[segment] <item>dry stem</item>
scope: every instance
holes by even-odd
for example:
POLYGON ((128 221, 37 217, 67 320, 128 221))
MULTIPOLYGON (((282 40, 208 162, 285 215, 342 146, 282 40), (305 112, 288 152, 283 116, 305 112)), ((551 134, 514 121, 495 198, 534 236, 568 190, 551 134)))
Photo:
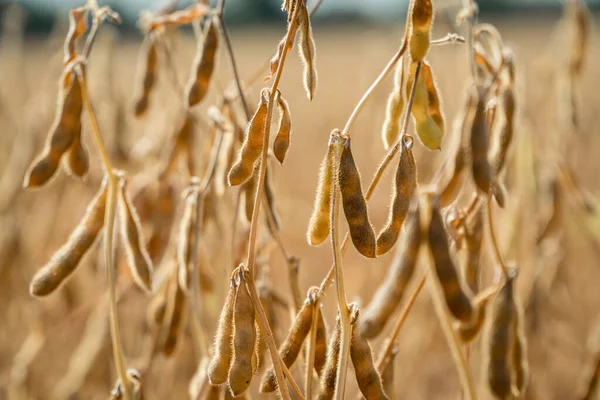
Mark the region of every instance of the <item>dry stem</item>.
POLYGON ((126 373, 126 364, 121 339, 116 300, 116 285, 115 266, 113 258, 113 232, 115 215, 117 180, 112 170, 111 164, 103 142, 89 96, 85 74, 85 70, 82 65, 78 77, 80 81, 82 98, 90 123, 93 137, 100 155, 108 181, 108 191, 106 209, 104 224, 104 252, 109 290, 110 320, 111 336, 115 365, 119 379, 123 387, 124 400, 129 400, 133 398, 131 394, 131 386, 126 373))

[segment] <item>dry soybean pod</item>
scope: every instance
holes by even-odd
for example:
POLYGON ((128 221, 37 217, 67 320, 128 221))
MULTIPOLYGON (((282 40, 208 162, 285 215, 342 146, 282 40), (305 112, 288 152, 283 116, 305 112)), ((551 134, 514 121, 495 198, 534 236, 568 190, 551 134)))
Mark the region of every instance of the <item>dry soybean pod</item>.
POLYGON ((74 8, 69 11, 69 30, 66 36, 64 44, 64 56, 63 63, 66 65, 76 57, 76 41, 88 30, 87 20, 88 6, 87 5, 75 8, 74 8))
POLYGON ((212 18, 208 18, 205 23, 205 27, 203 35, 204 41, 201 48, 198 49, 194 63, 194 70, 191 78, 188 84, 187 93, 188 107, 191 107, 201 102, 207 93, 211 77, 213 72, 218 43, 218 34, 216 26, 216 22, 212 18))
POLYGON ((106 203, 107 189, 107 181, 104 180, 99 191, 89 205, 83 218, 73 231, 64 245, 58 250, 54 254, 48 263, 37 272, 32 279, 29 290, 31 295, 38 296, 44 296, 53 292, 75 269, 83 257, 92 245, 103 226, 106 203))
MULTIPOLYGON (((352 331, 352 336, 350 348, 350 356, 354 367, 355 375, 360 391, 367 400, 374 400, 389 399, 384 392, 381 378, 374 364, 371 348, 366 337, 360 333, 359 329, 354 328, 352 331)), ((354 325, 360 319, 356 314, 354 325)), ((355 313, 358 314, 358 309, 355 313)))
POLYGON ((458 273, 450 254, 447 231, 446 231, 439 207, 439 201, 434 197, 431 202, 431 216, 427 230, 427 234, 428 244, 432 254, 436 273, 445 299, 446 304, 449 310, 455 318, 463 322, 471 322, 474 312, 470 298, 462 284, 458 273))
POLYGON ((321 307, 318 307, 317 311, 318 315, 315 347, 315 353, 314 368, 318 376, 321 376, 324 367, 326 362, 327 350, 327 331, 321 307))
POLYGON ((414 0, 412 3, 412 8, 410 12, 410 17, 409 48, 412 60, 415 62, 421 61, 427 53, 430 45, 430 35, 433 19, 433 8, 431 0, 414 0))
POLYGON ((330 224, 331 192, 333 184, 333 162, 335 154, 334 138, 339 134, 339 130, 333 130, 329 139, 327 151, 321 163, 317 188, 313 210, 311 215, 307 233, 307 239, 309 244, 315 246, 320 244, 327 239, 330 229, 330 224))
POLYGON ((332 400, 334 396, 337 379, 337 374, 339 357, 341 342, 341 320, 338 314, 336 319, 336 323, 327 348, 327 352, 326 361, 320 378, 319 387, 319 391, 317 396, 317 400, 332 400))
POLYGON ((134 116, 139 117, 145 114, 149 105, 149 99, 151 92, 155 85, 158 69, 158 57, 157 42, 155 36, 149 33, 145 36, 140 53, 140 58, 138 64, 139 71, 142 71, 143 80, 141 86, 138 90, 137 99, 134 105, 134 116))
POLYGON ((177 344, 179 332, 181 330, 185 313, 185 306, 186 300, 184 292, 180 286, 175 276, 171 283, 171 290, 168 311, 168 319, 167 332, 162 345, 162 351, 165 356, 171 356, 177 344))
POLYGON ((485 194, 489 194, 492 177, 492 173, 490 164, 488 160, 488 127, 486 119, 486 106, 487 90, 483 89, 474 89, 478 91, 472 95, 477 96, 475 111, 471 125, 470 136, 471 158, 472 173, 473 179, 478 189, 485 194))
POLYGON ((309 13, 305 1, 301 1, 296 4, 300 7, 298 18, 298 28, 300 32, 300 46, 298 46, 300 58, 302 59, 304 65, 303 78, 304 87, 309 100, 312 100, 316 89, 317 83, 316 56, 315 44, 313 37, 309 13))
POLYGON ((443 113, 441 107, 441 98, 439 95, 439 91, 435 77, 432 68, 428 62, 424 60, 422 66, 422 75, 424 83, 427 89, 428 97, 428 111, 430 116, 438 126, 443 136, 445 129, 445 125, 443 113))
MULTIPOLYGON (((411 110, 415 123, 415 128, 418 137, 422 144, 431 150, 439 150, 441 147, 441 143, 443 136, 443 132, 435 121, 431 116, 429 112, 429 93, 422 74, 420 72, 415 89, 413 105, 411 110)), ((413 86, 414 78, 417 73, 417 69, 421 69, 422 62, 412 62, 409 68, 409 72, 406 89, 408 97, 413 86)))
POLYGON ((127 186, 126 180, 123 176, 120 180, 119 200, 120 206, 120 229, 129 267, 137 285, 144 290, 152 292, 152 262, 145 247, 145 243, 139 218, 126 192, 127 186))
POLYGON ((198 202, 201 201, 197 186, 197 180, 193 179, 189 187, 186 189, 184 210, 182 215, 178 239, 177 253, 178 267, 178 278, 180 287, 187 292, 192 289, 192 278, 193 280, 191 261, 193 259, 192 254, 194 237, 194 233, 196 228, 195 222, 201 220, 196 217, 196 209, 201 210, 201 207, 197 207, 198 202))
POLYGON ((241 267, 238 274, 239 284, 236 294, 233 317, 234 322, 233 343, 233 355, 230 368, 228 381, 231 392, 234 396, 238 396, 247 390, 249 386, 254 372, 253 370, 252 359, 255 353, 256 336, 257 336, 255 324, 255 311, 246 282, 248 278, 242 267, 241 267))
POLYGON ((386 117, 382 129, 382 139, 386 150, 397 140, 400 128, 400 117, 401 117, 404 105, 403 88, 405 75, 404 74, 404 56, 397 62, 394 78, 394 86, 388 98, 386 106, 386 117))
MULTIPOLYGON (((399 351, 398 344, 393 344, 392 350, 391 350, 388 361, 385 366, 383 371, 379 371, 381 377, 383 388, 385 393, 389 399, 395 399, 397 398, 395 390, 394 365, 395 358, 399 351)), ((384 343, 385 345, 381 347, 384 353, 389 343, 387 339, 384 343)), ((380 359, 381 355, 377 358, 380 359)))
MULTIPOLYGON (((302 346, 310 330, 313 314, 315 310, 315 303, 314 294, 311 288, 304 303, 294 319, 286 338, 280 347, 279 353, 283 362, 288 368, 292 366, 296 360, 302 348, 302 346)), ((274 368, 270 367, 265 373, 260 384, 260 393, 274 392, 277 388, 274 368)))
POLYGON ((351 149, 351 139, 346 137, 341 154, 339 166, 338 177, 344 212, 349 228, 351 238, 355 248, 364 256, 370 258, 376 258, 376 238, 368 216, 368 211, 366 201, 363 194, 361 186, 360 176, 353 157, 351 149))
POLYGON ((510 357, 512 347, 514 343, 514 326, 516 319, 516 308, 513 297, 514 295, 514 274, 510 274, 506 277, 506 281, 500 289, 492 308, 488 348, 488 363, 487 367, 488 375, 487 379, 490 390, 498 399, 508 399, 513 394, 512 385, 512 365, 510 357))
POLYGON ((417 186, 417 167, 412 153, 413 139, 411 135, 406 135, 402 138, 401 145, 401 152, 398 165, 395 176, 394 188, 394 192, 388 218, 386 225, 379 234, 377 238, 377 255, 382 255, 388 252, 395 244, 403 224, 408 214, 411 200, 414 196, 417 186))
POLYGON ((255 165, 254 171, 251 177, 247 181, 242 184, 242 190, 244 194, 244 206, 245 216, 247 221, 251 221, 253 212, 257 186, 258 173, 257 166, 255 165))
POLYGON ((70 66, 66 66, 59 81, 59 90, 57 104, 57 112, 51 128, 48 134, 44 148, 42 152, 31 165, 26 174, 24 182, 24 187, 29 188, 38 187, 44 184, 53 176, 57 169, 61 158, 66 151, 70 148, 75 138, 77 131, 81 129, 81 123, 80 119, 83 105, 82 100, 81 87, 78 79, 70 66))
POLYGON ((421 241, 420 234, 420 220, 419 211, 416 202, 415 202, 407 220, 407 224, 403 234, 402 245, 397 250, 387 275, 384 279, 382 284, 377 290, 370 303, 361 314, 361 321, 358 328, 365 337, 369 338, 373 338, 380 334, 389 319, 400 303, 406 288, 414 272, 421 241))
POLYGON ((246 129, 245 138, 240 150, 236 161, 231 168, 228 175, 228 182, 230 186, 236 186, 241 184, 248 180, 252 174, 255 162, 261 154, 268 106, 268 89, 264 89, 260 95, 260 101, 256 111, 249 123, 246 129))
POLYGON ((459 321, 455 322, 454 326, 458 337, 462 343, 469 343, 478 335, 486 319, 488 303, 492 296, 497 293, 497 286, 493 286, 485 290, 480 293, 474 298, 473 302, 476 314, 473 320, 469 323, 463 323, 459 321))
POLYGON ((279 90, 276 97, 277 101, 277 105, 280 116, 277 134, 273 143, 273 152, 278 161, 282 164, 284 163, 285 157, 290 144, 290 138, 292 126, 291 123, 291 115, 288 103, 282 96, 279 90))
POLYGON ((215 336, 214 353, 207 370, 207 374, 211 384, 218 385, 226 383, 233 354, 232 344, 232 340, 234 325, 234 308, 237 289, 237 283, 235 279, 231 279, 228 293, 218 321, 217 332, 215 336))
POLYGON ((87 173, 89 169, 89 156, 82 142, 81 131, 81 123, 75 132, 75 136, 70 148, 66 151, 66 157, 64 165, 69 173, 75 176, 84 177, 87 173))

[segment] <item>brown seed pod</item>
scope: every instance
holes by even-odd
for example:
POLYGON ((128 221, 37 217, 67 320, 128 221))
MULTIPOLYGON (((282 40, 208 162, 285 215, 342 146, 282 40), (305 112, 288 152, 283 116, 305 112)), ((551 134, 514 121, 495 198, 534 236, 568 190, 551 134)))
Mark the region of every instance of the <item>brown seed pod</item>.
POLYGON ((386 108, 386 117, 382 129, 382 139, 386 150, 397 140, 400 128, 400 117, 401 117, 404 105, 403 89, 404 81, 404 57, 397 62, 394 78, 394 87, 388 97, 386 108))
POLYGON ((465 233, 464 237, 466 244, 466 254, 463 275, 466 283, 474 294, 479 292, 479 274, 481 254, 481 250, 484 224, 483 221, 485 210, 483 207, 478 207, 478 209, 473 213, 468 226, 465 227, 465 233))
POLYGON ((432 68, 428 62, 424 60, 422 63, 422 71, 424 83, 427 89, 428 97, 428 111, 430 116, 438 126, 443 136, 445 129, 445 125, 443 113, 441 107, 441 98, 439 95, 439 90, 432 68))
MULTIPOLYGON (((395 385, 394 362, 397 355, 399 351, 398 345, 394 344, 390 353, 388 361, 383 371, 379 371, 383 387, 385 393, 389 399, 393 399, 397 398, 396 396, 395 385)), ((384 346, 382 346, 383 351, 385 351, 390 340, 384 340, 384 346)))
POLYGON ((509 148, 513 138, 514 128, 515 98, 513 85, 509 85, 504 88, 502 95, 502 106, 504 113, 504 122, 498 135, 494 153, 491 156, 491 163, 493 167, 494 176, 498 176, 502 171, 505 165, 509 148))
POLYGON ((316 195, 307 233, 307 240, 310 245, 315 246, 320 244, 327 239, 330 229, 331 192, 333 185, 333 164, 335 157, 335 143, 337 135, 339 135, 339 130, 333 130, 329 139, 327 151, 321 163, 320 168, 316 195))
POLYGON ((74 176, 83 177, 86 175, 89 169, 89 156, 82 142, 81 131, 81 124, 75 132, 75 136, 72 145, 67 151, 64 165, 69 173, 74 176))
MULTIPOLYGON (((443 136, 443 132, 438 124, 430 115, 429 106, 430 97, 423 73, 419 73, 419 77, 416 84, 412 110, 411 110, 415 123, 415 128, 418 137, 422 144, 431 150, 439 150, 441 147, 441 143, 443 136)), ((408 98, 412 90, 413 84, 419 62, 413 62, 410 66, 406 89, 408 98)), ((421 71, 424 69, 421 66, 421 71)))
POLYGON ((359 173, 353 158, 351 148, 351 139, 347 137, 344 143, 339 162, 338 179, 342 200, 344 213, 347 220, 352 241, 359 253, 366 257, 372 258, 376 258, 376 238, 368 216, 368 211, 366 201, 363 195, 359 173))
POLYGON ((184 292, 178 283, 176 279, 172 279, 170 287, 171 291, 169 301, 167 319, 167 332, 162 345, 162 351, 165 356, 171 356, 176 347, 179 333, 183 325, 183 321, 185 314, 185 308, 186 300, 184 292))
POLYGON ((318 376, 321 376, 324 367, 326 362, 327 350, 327 330, 321 309, 319 306, 317 320, 317 326, 315 348, 315 353, 314 368, 318 376))
POLYGON ((253 213, 255 203, 255 199, 257 187, 258 173, 258 164, 254 166, 255 170, 252 175, 247 181, 242 184, 242 190, 244 194, 244 204, 245 216, 247 221, 251 221, 253 213))
POLYGON ((225 383, 227 380, 233 354, 232 343, 234 325, 234 309, 237 287, 236 279, 231 279, 228 293, 218 321, 217 332, 215 336, 214 354, 207 370, 207 374, 211 384, 218 385, 225 383))
POLYGON ((120 201, 120 229, 129 267, 135 282, 141 289, 152 292, 152 274, 153 266, 145 247, 145 243, 139 218, 126 192, 127 181, 123 177, 120 181, 119 199, 120 201))
MULTIPOLYGON (((355 375, 360 391, 367 400, 375 400, 388 399, 387 395, 384 393, 381 378, 375 367, 370 346, 366 337, 360 333, 360 329, 353 329, 350 347, 350 355, 355 371, 355 375)), ((360 318, 358 315, 355 320, 356 324, 360 318)))
POLYGON ((222 390, 222 386, 217 386, 209 384, 208 389, 206 395, 204 399, 207 400, 220 400, 222 397, 223 392, 222 390))
POLYGON ((53 176, 57 169, 61 158, 66 151, 70 148, 77 134, 81 132, 81 115, 83 108, 83 103, 80 83, 76 75, 71 68, 67 67, 64 71, 59 83, 59 89, 57 105, 57 112, 52 126, 48 134, 44 148, 41 154, 33 161, 26 174, 24 181, 24 187, 29 188, 38 187, 44 184, 53 176))
MULTIPOLYGON (((310 330, 312 320, 312 316, 315 309, 315 304, 314 293, 310 290, 306 299, 301 308, 298 312, 291 326, 286 338, 280 347, 279 353, 283 362, 288 368, 292 366, 296 360, 301 350, 303 344, 310 330)), ((260 393, 274 392, 277 388, 277 384, 274 367, 270 367, 265 373, 260 384, 260 393)))
POLYGON ((197 181, 193 180, 191 184, 188 188, 185 197, 184 211, 182 216, 178 240, 177 252, 179 285, 186 291, 190 291, 193 285, 192 280, 194 277, 192 272, 193 268, 192 262, 193 256, 193 247, 195 230, 197 229, 196 222, 198 219, 196 213, 196 209, 202 210, 202 204, 199 208, 197 204, 203 200, 198 192, 197 181))
POLYGON ((402 226, 408 214, 411 201, 415 193, 417 186, 417 167, 412 153, 413 139, 410 135, 406 135, 402 138, 400 158, 396 172, 394 186, 394 192, 386 225, 379 234, 377 238, 377 255, 382 255, 386 253, 393 247, 396 242, 402 226))
POLYGON ((300 32, 300 46, 298 46, 300 57, 304 65, 304 77, 303 81, 305 90, 309 100, 312 100, 316 89, 317 84, 316 53, 309 14, 306 2, 299 2, 298 5, 300 8, 298 18, 298 28, 300 32))
POLYGON ((508 399, 513 394, 512 383, 512 365, 510 357, 512 348, 514 344, 514 326, 516 319, 516 307, 514 301, 514 275, 510 275, 499 291, 492 308, 488 350, 488 383, 491 391, 498 399, 508 399))
POLYGON ((476 106, 471 125, 470 136, 470 141, 472 164, 472 173, 473 179, 478 189, 485 194, 489 193, 492 177, 492 173, 490 164, 488 160, 488 127, 486 119, 486 100, 487 96, 485 90, 480 90, 477 96, 476 106))
POLYGON ((196 2, 182 10, 178 10, 168 14, 162 14, 155 17, 148 23, 147 29, 148 33, 159 28, 163 28, 171 26, 178 26, 192 23, 194 21, 199 19, 205 15, 210 11, 210 7, 206 4, 200 2, 196 2))
POLYGON ((470 322, 473 318, 474 312, 468 289, 464 288, 461 281, 449 251, 448 235, 439 209, 439 203, 436 199, 432 199, 431 204, 429 227, 426 229, 429 247, 433 258, 436 274, 439 280, 444 297, 449 310, 456 319, 465 322, 470 322))
POLYGON ((88 5, 74 8, 69 11, 69 30, 66 36, 64 44, 64 55, 63 62, 65 65, 72 61, 76 56, 76 43, 79 38, 84 35, 88 28, 87 21, 88 5))
POLYGON ((420 232, 420 220, 417 202, 414 202, 407 219, 401 246, 397 248, 394 258, 386 276, 377 290, 369 304, 361 314, 361 321, 359 327, 361 334, 368 338, 373 338, 380 334, 392 314, 399 305, 408 284, 414 272, 421 241, 420 232))
POLYGON ((245 139, 239 152, 237 160, 231 168, 228 175, 228 182, 230 186, 236 186, 241 184, 248 180, 252 174, 255 162, 261 154, 265 132, 266 117, 268 105, 268 100, 267 90, 262 90, 260 97, 260 101, 256 111, 249 123, 245 135, 245 139))
POLYGON ((210 17, 205 23, 204 34, 203 32, 204 41, 201 48, 198 49, 194 63, 194 68, 192 76, 188 82, 187 93, 188 107, 191 107, 201 102, 207 93, 211 77, 213 72, 218 44, 218 34, 216 24, 217 22, 210 17))
POLYGON ((150 95, 155 85, 158 69, 158 57, 157 42, 154 35, 148 34, 144 39, 140 52, 138 64, 138 69, 143 77, 141 86, 137 89, 137 93, 134 108, 134 116, 139 117, 145 114, 148 108, 150 95))
POLYGON ((291 124, 291 116, 288 102, 283 97, 279 91, 276 97, 277 101, 277 105, 280 116, 277 134, 273 143, 273 152, 278 161, 282 164, 284 163, 285 157, 290 144, 290 138, 292 125, 291 124))
POLYGON ((338 315, 335 326, 330 339, 327 349, 327 353, 326 362, 320 377, 319 388, 317 400, 332 400, 334 396, 337 377, 338 364, 341 344, 341 321, 339 315, 338 315))
POLYGON ((37 272, 32 279, 29 290, 31 295, 38 296, 44 296, 53 292, 75 269, 83 257, 93 244, 104 224, 104 220, 107 192, 107 181, 104 180, 99 191, 89 205, 83 218, 73 231, 64 245, 58 250, 54 254, 48 263, 37 272))
POLYGON ((238 277, 239 281, 239 285, 237 289, 234 310, 233 356, 229 372, 229 377, 228 381, 231 392, 235 397, 246 391, 250 384, 253 375, 255 371, 252 364, 252 359, 255 353, 256 338, 255 315, 255 311, 246 282, 246 273, 241 268, 238 277))
POLYGON ((428 51, 430 43, 430 35, 433 19, 433 8, 431 0, 415 0, 412 4, 412 10, 410 10, 410 23, 409 46, 411 57, 414 62, 420 61, 424 58, 428 51))

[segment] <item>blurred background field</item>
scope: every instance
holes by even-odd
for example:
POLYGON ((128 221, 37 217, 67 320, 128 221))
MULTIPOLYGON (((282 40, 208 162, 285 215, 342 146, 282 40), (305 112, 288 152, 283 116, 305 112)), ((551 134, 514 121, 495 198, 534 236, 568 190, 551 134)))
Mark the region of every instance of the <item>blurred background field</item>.
MULTIPOLYGON (((88 126, 84 123, 84 137, 92 154, 90 176, 81 182, 61 174, 43 189, 28 191, 19 189, 27 166, 39 151, 54 116, 57 82, 62 66, 62 43, 67 26, 64 20, 45 31, 49 9, 45 2, 30 0, 21 5, 39 12, 23 34, 17 13, 3 5, 3 33, 0 39, 0 399, 105 399, 115 380, 107 319, 89 317, 103 312, 107 285, 99 243, 63 287, 46 299, 31 298, 28 288, 31 277, 63 243, 97 189, 101 175, 100 162, 90 143, 88 126), (69 393, 62 382, 82 337, 95 338, 97 353, 85 356, 91 365, 76 393, 69 393), (86 328, 100 333, 86 336, 86 328), (85 328, 88 321, 96 321, 96 326, 85 328)), ((319 164, 331 129, 342 127, 357 101, 400 45, 404 28, 401 15, 406 5, 391 0, 376 2, 383 12, 360 14, 365 3, 324 0, 322 20, 314 19, 319 85, 313 102, 307 100, 300 81, 302 65, 294 51, 286 67, 280 89, 290 103, 293 125, 292 145, 284 166, 273 168, 282 238, 289 252, 299 257, 301 290, 320 283, 332 262, 329 244, 313 249, 306 242, 305 233, 313 201, 319 164), (380 24, 375 14, 385 14, 393 8, 402 12, 380 24), (348 19, 334 17, 338 11, 348 19)), ((572 399, 591 355, 588 343, 600 311, 598 247, 575 220, 568 227, 565 255, 531 247, 523 266, 524 274, 549 276, 519 289, 528 302, 528 335, 531 381, 525 399, 572 399)), ((91 97, 110 151, 118 166, 133 175, 150 171, 163 156, 180 116, 178 95, 167 72, 161 71, 148 115, 139 121, 132 114, 137 57, 142 37, 130 26, 128 31, 103 27, 90 61, 89 76, 91 97)), ((539 12, 516 10, 524 4, 495 2, 502 12, 484 12, 479 18, 495 24, 516 55, 519 112, 516 135, 532 138, 538 193, 545 193, 544 168, 558 143, 549 140, 558 129, 560 65, 567 51, 557 28, 561 4, 552 1, 542 4, 539 12)), ((460 391, 458 376, 426 291, 419 299, 400 336, 399 353, 395 362, 398 399, 459 399, 460 391)), ((580 126, 575 145, 576 159, 571 160, 583 187, 600 196, 599 130, 600 122, 600 32, 595 22, 581 82, 578 90, 580 126)), ((173 358, 157 357, 147 373, 150 378, 143 383, 146 399, 184 399, 198 359, 188 326, 173 358)), ((273 14, 265 6, 259 19, 268 25, 244 23, 231 29, 234 50, 244 80, 252 76, 258 67, 271 57, 285 29, 283 14, 273 14)), ((352 130, 355 157, 365 185, 384 154, 380 136, 387 96, 392 86, 391 76, 374 94, 352 130)), ((446 120, 451 122, 460 106, 468 74, 466 50, 460 44, 434 47, 429 57, 441 89, 446 120)), ((213 326, 220 310, 225 282, 219 279, 231 263, 231 211, 223 210, 202 239, 216 291, 207 297, 207 325, 213 326)), ((141 363, 150 333, 145 321, 148 297, 127 282, 131 279, 122 268, 119 310, 125 341, 125 349, 132 366, 141 363)), ((531 243, 547 216, 547 202, 541 197, 522 204, 510 199, 508 209, 497 211, 502 249, 515 256, 513 235, 523 234, 523 243, 531 243), (520 207, 528 207, 528 222, 514 234, 512 221, 520 207)), ((364 259, 351 247, 344 261, 349 299, 367 304, 392 257, 391 253, 375 261, 364 259)), ((178 79, 187 80, 196 44, 190 30, 171 36, 178 79)), ((369 206, 375 227, 385 222, 391 184, 389 171, 369 206)), ((205 114, 206 106, 214 104, 220 89, 228 87, 232 74, 222 52, 209 97, 197 113, 205 114)), ((415 146, 420 182, 428 182, 444 157, 415 146)), ((276 249, 267 257, 272 282, 287 296, 287 274, 284 260, 276 249)), ((450 6, 447 18, 439 12, 433 37, 441 37, 454 29, 451 22, 459 2, 439 1, 450 6)), ((483 374, 479 339, 470 358, 474 376, 479 383, 483 374)), ((234 22, 254 2, 231 1, 231 17, 234 22)), ((331 292, 325 299, 325 312, 331 322, 336 309, 335 296, 331 292)), ((209 140, 201 123, 196 133, 198 155, 209 140)), ((261 79, 248 93, 251 108, 257 103, 261 79)), ((231 210, 236 197, 229 191, 221 201, 231 210)), ((138 0, 125 15, 135 19, 137 6, 147 6, 138 0)), ((286 327, 290 317, 281 312, 286 327)), ((482 398, 489 398, 482 383, 482 398)), ((60 7, 77 6, 75 0, 60 7)))

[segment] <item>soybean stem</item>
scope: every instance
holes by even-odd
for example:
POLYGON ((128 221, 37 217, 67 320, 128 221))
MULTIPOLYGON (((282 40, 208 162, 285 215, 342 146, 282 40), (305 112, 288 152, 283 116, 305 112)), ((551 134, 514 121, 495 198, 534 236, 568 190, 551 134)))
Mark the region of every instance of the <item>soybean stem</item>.
POLYGON ((118 377, 123 387, 124 400, 128 400, 132 399, 131 388, 129 380, 127 376, 125 359, 121 339, 116 300, 116 284, 115 267, 113 257, 113 234, 116 200, 117 180, 113 172, 111 164, 103 142, 89 96, 87 84, 85 76, 85 69, 82 64, 78 76, 80 82, 82 98, 90 123, 92 134, 103 164, 108 181, 108 188, 106 210, 104 224, 104 252, 109 290, 110 321, 111 337, 115 365, 118 377))

